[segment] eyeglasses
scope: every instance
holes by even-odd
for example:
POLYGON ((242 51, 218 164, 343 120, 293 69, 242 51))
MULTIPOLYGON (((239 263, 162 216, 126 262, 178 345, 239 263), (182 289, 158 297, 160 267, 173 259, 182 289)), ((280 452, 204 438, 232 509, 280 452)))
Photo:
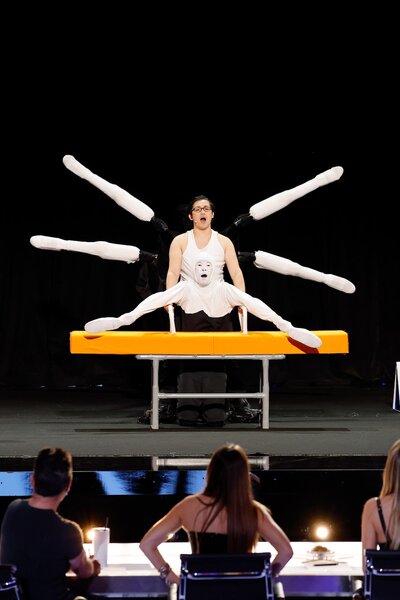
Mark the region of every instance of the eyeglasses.
POLYGON ((205 206, 203 207, 196 207, 192 209, 192 212, 194 212, 198 213, 202 211, 207 212, 211 211, 212 210, 209 206, 205 206))

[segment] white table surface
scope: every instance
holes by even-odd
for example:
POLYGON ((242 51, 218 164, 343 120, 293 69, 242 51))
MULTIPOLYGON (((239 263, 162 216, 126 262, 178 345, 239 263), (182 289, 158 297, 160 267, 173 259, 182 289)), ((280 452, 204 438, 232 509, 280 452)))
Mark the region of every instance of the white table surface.
MULTIPOLYGON (((362 579, 362 559, 361 542, 318 542, 291 542, 295 554, 281 572, 281 578, 285 588, 292 589, 298 594, 308 596, 312 593, 307 589, 328 585, 326 594, 329 595, 330 589, 337 591, 336 596, 340 596, 343 586, 350 589, 352 579, 362 579), (326 546, 333 554, 333 558, 336 564, 323 564, 316 565, 312 559, 311 550, 316 544, 326 546)), ((139 548, 139 543, 110 543, 109 548, 108 565, 102 568, 101 574, 93 580, 90 590, 94 593, 102 593, 110 597, 119 593, 129 597, 134 597, 140 595, 147 595, 151 596, 164 595, 167 589, 164 582, 160 578, 157 570, 153 567, 139 548)), ((160 545, 160 550, 166 561, 179 573, 180 569, 180 555, 191 553, 190 544, 186 542, 167 542, 160 545)), ((271 552, 271 561, 275 554, 274 549, 266 542, 260 542, 257 546, 257 552, 271 552)), ((90 552, 91 544, 85 544, 86 549, 90 552)))

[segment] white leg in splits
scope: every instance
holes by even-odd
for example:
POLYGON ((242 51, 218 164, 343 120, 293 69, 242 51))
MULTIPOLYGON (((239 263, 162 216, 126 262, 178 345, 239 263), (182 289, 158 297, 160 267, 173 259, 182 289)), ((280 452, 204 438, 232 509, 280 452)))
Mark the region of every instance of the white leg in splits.
POLYGON ((284 319, 274 311, 266 304, 262 301, 240 290, 236 287, 226 282, 224 288, 228 300, 231 305, 241 305, 246 307, 249 312, 261 319, 272 322, 278 329, 288 334, 288 336, 312 348, 317 348, 321 346, 322 342, 320 338, 310 331, 306 329, 293 326, 290 322, 284 319))
POLYGON ((98 333, 104 331, 120 329, 120 327, 130 325, 143 315, 173 303, 180 304, 186 288, 186 282, 181 282, 162 292, 158 292, 148 297, 137 305, 135 309, 130 312, 122 314, 120 317, 103 317, 87 322, 84 327, 85 331, 92 333, 98 333))
MULTIPOLYGON (((295 327, 288 321, 281 317, 262 301, 240 290, 227 282, 216 282, 205 287, 210 297, 207 305, 213 305, 213 295, 218 294, 218 306, 221 306, 221 301, 225 301, 226 307, 224 314, 228 314, 233 307, 241 305, 260 319, 270 321, 280 330, 286 333, 292 338, 310 347, 317 348, 321 346, 322 342, 319 337, 306 329, 295 327)), ((119 317, 105 317, 93 320, 85 324, 85 331, 92 333, 98 333, 102 331, 119 329, 119 327, 131 324, 141 316, 156 309, 174 303, 184 305, 187 313, 196 312, 191 310, 191 302, 197 303, 197 299, 192 295, 196 285, 195 282, 179 282, 179 283, 165 291, 154 294, 143 301, 132 311, 124 314, 119 317)), ((204 294, 205 286, 198 286, 198 294, 204 294)), ((208 315, 212 317, 223 315, 219 313, 208 315)), ((199 308, 195 303, 195 309, 199 308)))

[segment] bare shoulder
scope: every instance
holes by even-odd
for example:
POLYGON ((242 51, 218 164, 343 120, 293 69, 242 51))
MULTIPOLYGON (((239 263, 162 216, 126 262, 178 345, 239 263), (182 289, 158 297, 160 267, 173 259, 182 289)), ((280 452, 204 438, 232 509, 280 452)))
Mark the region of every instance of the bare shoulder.
POLYGON ((187 232, 181 234, 179 234, 172 239, 171 246, 173 248, 182 248, 185 243, 186 245, 187 236, 187 232))
POLYGON ((218 233, 218 239, 220 243, 224 249, 228 248, 233 247, 233 244, 231 240, 226 236, 220 233, 218 233))
POLYGON ((271 513, 267 506, 257 501, 254 501, 254 504, 259 511, 262 515, 270 516, 271 513))
POLYGON ((185 497, 178 503, 181 505, 191 505, 198 501, 200 494, 193 494, 185 497))
POLYGON ((192 494, 194 495, 189 495, 184 498, 178 502, 175 506, 176 507, 181 511, 186 514, 187 510, 190 513, 195 510, 196 510, 197 512, 198 508, 197 504, 199 500, 199 494, 192 494))
POLYGON ((376 502, 377 498, 376 497, 372 497, 368 499, 367 499, 364 504, 363 509, 364 514, 370 513, 372 510, 376 510, 376 502))

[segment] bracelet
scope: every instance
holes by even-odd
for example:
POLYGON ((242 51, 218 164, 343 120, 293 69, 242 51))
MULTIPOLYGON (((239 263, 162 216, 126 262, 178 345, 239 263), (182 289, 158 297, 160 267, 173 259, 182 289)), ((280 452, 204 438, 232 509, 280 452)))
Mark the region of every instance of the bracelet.
POLYGON ((167 562, 166 564, 162 566, 159 570, 159 574, 161 579, 166 579, 171 571, 171 568, 169 564, 167 562))

